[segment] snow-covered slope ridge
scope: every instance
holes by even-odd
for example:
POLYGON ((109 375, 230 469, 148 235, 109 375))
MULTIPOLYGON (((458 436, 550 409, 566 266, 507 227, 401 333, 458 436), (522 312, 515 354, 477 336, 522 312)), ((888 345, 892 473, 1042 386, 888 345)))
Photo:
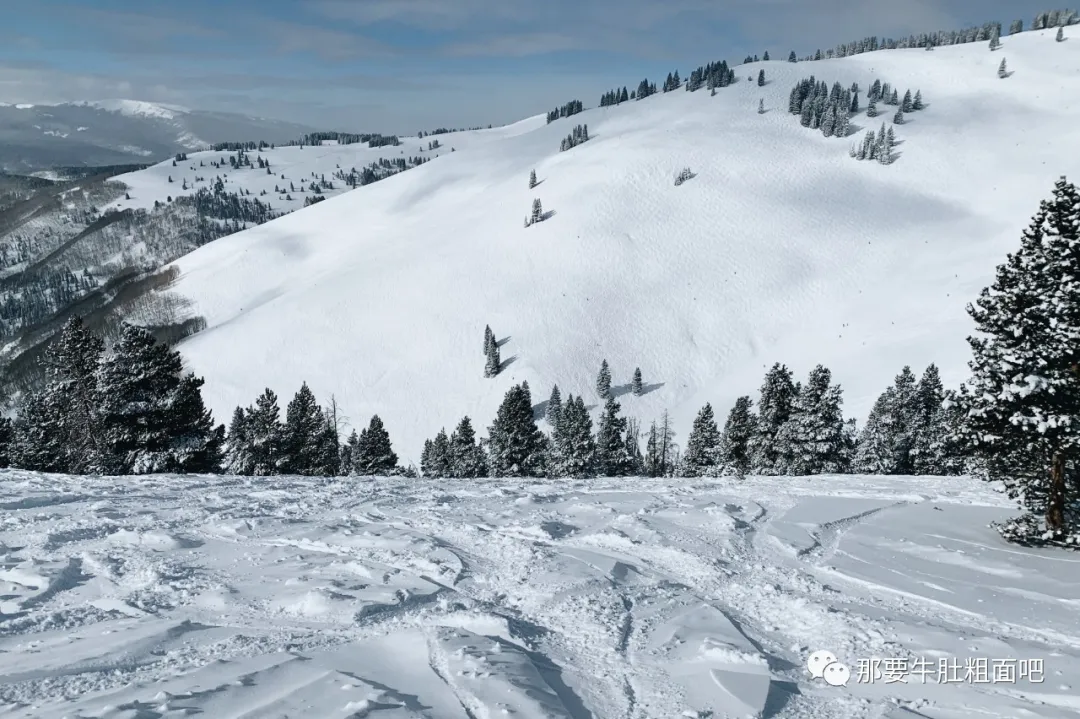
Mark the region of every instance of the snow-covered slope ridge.
MULTIPOLYGON (((467 413, 486 426, 509 385, 527 379, 539 403, 554 384, 590 399, 601 358, 609 360, 618 387, 640 366, 652 390, 643 397, 623 396, 624 411, 647 422, 668 407, 684 436, 694 412, 708 400, 723 414, 737 395, 755 392, 768 365, 786 361, 799 375, 824 362, 846 389, 848 414, 860 416, 903 364, 940 363, 947 384, 964 377, 970 324, 963 307, 990 278, 1060 174, 1080 175, 1080 38, 1058 43, 1048 30, 1006 38, 996 53, 984 44, 881 52, 810 63, 765 62, 737 68, 740 82, 715 94, 678 91, 545 124, 542 118, 452 141, 458 150, 423 166, 204 247, 177 262, 183 274, 175 289, 192 299, 210 327, 181 345, 190 367, 206 377, 208 401, 221 421, 267 386, 288 397, 305 379, 323 399, 332 393, 355 425, 378 412, 404 458, 416 460, 423 439, 467 413), (855 161, 847 153, 863 130, 846 139, 826 138, 786 112, 793 83, 811 74, 825 82, 858 83, 864 91, 876 77, 900 89, 920 89, 928 107, 897 128, 898 160, 890 166, 855 161), (496 379, 483 379, 482 337, 488 322, 501 340, 505 369, 496 379), (591 140, 566 152, 557 149, 576 123, 587 123, 591 140), (555 215, 536 226, 522 227, 535 196, 555 215), (698 176, 676 188, 673 175, 686 165, 698 176), (1013 73, 1004 80, 996 75, 1002 56, 1013 73), (526 186, 533 167, 542 183, 533 191, 526 186), (769 84, 755 84, 762 66, 769 84)), ((881 116, 852 120, 862 130, 891 123, 892 107, 881 116)))

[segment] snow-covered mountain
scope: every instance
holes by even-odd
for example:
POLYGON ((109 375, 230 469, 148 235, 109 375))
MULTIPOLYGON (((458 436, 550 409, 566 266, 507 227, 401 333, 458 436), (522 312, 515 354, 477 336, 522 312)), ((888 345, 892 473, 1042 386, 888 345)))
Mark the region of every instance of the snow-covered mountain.
POLYGON ((784 361, 802 377, 819 361, 831 368, 846 390, 846 412, 863 420, 874 398, 904 365, 940 364, 947 385, 965 377, 971 322, 964 312, 1061 175, 1080 176, 1080 94, 1080 43, 1055 41, 1053 30, 1006 37, 996 53, 983 43, 924 50, 892 50, 814 62, 763 62, 735 68, 741 81, 716 93, 675 91, 545 124, 543 117, 454 137, 455 151, 415 169, 206 246, 176 262, 182 276, 172 289, 191 299, 210 327, 180 346, 190 366, 206 378, 207 399, 221 422, 267 387, 289 397, 305 380, 322 399, 334 395, 354 426, 379 413, 404 459, 417 460, 423 440, 467 414, 486 427, 509 385, 527 379, 537 402, 555 385, 595 402, 594 381, 602 358, 609 360, 618 387, 640 366, 650 393, 622 396, 624 412, 647 423, 669 408, 684 437, 694 413, 707 401, 723 416, 737 395, 755 394, 767 366, 784 361), (789 91, 810 74, 823 81, 864 90, 876 79, 920 93, 928 106, 897 127, 897 159, 891 166, 854 160, 848 150, 868 130, 891 124, 893 107, 871 120, 860 114, 849 139, 827 138, 788 113, 789 91), (487 323, 502 341, 503 373, 484 379, 483 332, 487 323), (576 123, 587 123, 591 140, 563 153, 558 145, 576 123), (553 217, 528 229, 522 225, 535 197, 553 217), (674 174, 688 165, 697 176, 677 187, 674 174), (1002 80, 996 71, 1004 57, 1012 74, 1002 80), (764 68, 768 84, 745 81, 764 68), (527 188, 534 167, 541 184, 527 188))
POLYGON ((299 124, 235 114, 192 110, 183 107, 132 100, 120 99, 53 105, 13 104, 0 103, 0 171, 23 174, 58 167, 92 165, 114 165, 157 161, 181 151, 202 148, 214 142, 257 140, 280 142, 298 138, 312 129, 299 124))

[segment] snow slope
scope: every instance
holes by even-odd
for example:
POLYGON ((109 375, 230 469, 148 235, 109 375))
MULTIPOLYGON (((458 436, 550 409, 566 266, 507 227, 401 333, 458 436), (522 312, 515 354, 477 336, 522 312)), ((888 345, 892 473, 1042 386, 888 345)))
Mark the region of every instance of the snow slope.
MULTIPOLYGON (((257 155, 271 162, 272 175, 257 167, 232 170, 227 158, 234 153, 209 151, 187 153, 188 160, 174 167, 172 158, 141 170, 116 176, 115 180, 126 184, 130 189, 131 200, 122 199, 111 205, 117 209, 152 208, 155 201, 165 202, 167 198, 193 194, 202 188, 212 189, 215 177, 221 175, 228 191, 249 190, 252 197, 268 203, 278 212, 289 212, 303 208, 304 200, 312 194, 305 189, 314 177, 325 176, 336 188, 319 194, 329 198, 349 191, 349 187, 332 176, 339 168, 347 172, 352 168, 360 170, 381 159, 422 156, 433 159, 444 154, 489 142, 504 136, 507 128, 497 130, 447 133, 420 139, 414 136, 402 139, 402 145, 371 148, 364 142, 345 145, 330 144, 319 146, 287 146, 248 152, 253 164, 257 155), (285 193, 274 193, 275 186, 287 189, 290 181, 298 188, 290 193, 292 200, 284 199, 285 193), (439 139, 441 147, 433 150, 426 149, 429 141, 439 139), (210 165, 212 161, 225 163, 220 170, 210 165), (181 189, 186 180, 189 190, 181 189), (259 196, 264 189, 268 196, 259 196)), ((537 120, 526 121, 526 126, 537 125, 537 120)))
MULTIPOLYGON (((946 384, 964 378, 970 320, 964 313, 1061 175, 1080 176, 1080 38, 1057 44, 1050 30, 1004 38, 1002 50, 990 53, 985 43, 923 50, 884 51, 827 61, 758 63, 737 69, 741 82, 716 94, 679 91, 546 124, 541 119, 477 134, 478 141, 423 166, 199 249, 176 263, 183 274, 174 289, 192 299, 210 327, 180 346, 192 368, 207 379, 206 396, 220 421, 269 385, 287 400, 305 380, 322 399, 333 395, 355 425, 379 413, 404 459, 417 459, 423 440, 467 414, 486 427, 509 385, 527 379, 538 404, 553 386, 595 402, 594 381, 601 359, 610 361, 619 393, 638 365, 652 391, 640 398, 623 394, 624 411, 648 423, 668 407, 684 437, 694 413, 709 400, 723 417, 737 395, 755 393, 769 364, 785 361, 802 377, 820 361, 845 385, 848 414, 863 418, 874 398, 904 365, 940 364, 946 384), (826 82, 859 83, 864 91, 875 78, 922 92, 928 106, 897 129, 899 159, 891 166, 854 161, 847 150, 863 133, 839 140, 802 127, 786 108, 793 83, 811 74, 826 82), (493 380, 483 378, 482 335, 488 322, 501 340, 505 371, 493 380), (559 140, 583 121, 593 139, 567 152, 557 152, 559 140), (554 217, 528 229, 522 224, 535 196, 554 217), (698 176, 676 188, 673 175, 686 165, 698 176), (760 65, 770 81, 763 89, 740 78, 756 77, 760 65), (995 72, 1003 56, 1014 74, 1002 81, 995 72), (526 186, 532 167, 542 182, 534 191, 526 186), (756 114, 760 97, 769 112, 756 114)), ((855 117, 854 126, 878 128, 892 111, 871 121, 855 117)))
POLYGON ((1007 547, 986 523, 1015 511, 988 486, 970 480, 896 477, 751 478, 743 482, 626 479, 528 484, 502 480, 444 481, 153 476, 106 479, 0 471, 0 716, 13 718, 288 717, 399 719, 645 719, 766 717, 820 719, 1066 719, 1080 711, 1076 682, 1080 672, 1080 562, 1074 553, 1007 547), (804 663, 815 650, 828 650, 855 670, 860 659, 923 658, 934 671, 902 682, 865 681, 834 688, 810 677, 804 663), (1043 672, 1011 682, 938 682, 937 661, 998 660, 1043 672))

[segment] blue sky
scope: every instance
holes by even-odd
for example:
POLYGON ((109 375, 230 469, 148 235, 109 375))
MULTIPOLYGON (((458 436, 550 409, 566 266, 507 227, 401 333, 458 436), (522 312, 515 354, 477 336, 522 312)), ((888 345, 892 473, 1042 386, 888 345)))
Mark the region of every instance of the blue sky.
POLYGON ((1021 18, 1029 25, 1034 11, 1030 3, 995 0, 119 0, 0 0, 0 102, 49 102, 125 98, 174 103, 200 109, 242 112, 346 130, 390 132, 511 122, 578 97, 592 107, 606 88, 634 84, 645 76, 656 81, 675 68, 682 73, 714 59, 737 63, 748 54, 802 54, 868 35, 891 36, 1021 18))

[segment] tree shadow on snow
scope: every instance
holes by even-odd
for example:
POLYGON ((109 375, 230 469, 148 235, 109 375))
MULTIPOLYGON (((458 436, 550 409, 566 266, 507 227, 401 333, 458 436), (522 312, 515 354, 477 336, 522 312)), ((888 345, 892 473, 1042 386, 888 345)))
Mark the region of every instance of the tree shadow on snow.
MULTIPOLYGON (((617 398, 632 393, 632 385, 628 383, 616 387, 612 387, 611 392, 613 397, 617 398)), ((655 391, 664 386, 664 383, 653 383, 651 384, 643 384, 641 396, 643 396, 655 391)))
POLYGON ((499 369, 500 373, 512 364, 519 358, 515 355, 501 362, 499 369))
POLYGON ((534 188, 539 186, 545 182, 545 180, 543 179, 539 179, 534 186, 534 188))
POLYGON ((549 210, 542 213, 541 217, 541 221, 547 220, 556 215, 556 210, 549 210))
POLYGON ((512 338, 512 336, 508 336, 500 340, 497 340, 496 344, 500 348, 509 342, 512 338))

